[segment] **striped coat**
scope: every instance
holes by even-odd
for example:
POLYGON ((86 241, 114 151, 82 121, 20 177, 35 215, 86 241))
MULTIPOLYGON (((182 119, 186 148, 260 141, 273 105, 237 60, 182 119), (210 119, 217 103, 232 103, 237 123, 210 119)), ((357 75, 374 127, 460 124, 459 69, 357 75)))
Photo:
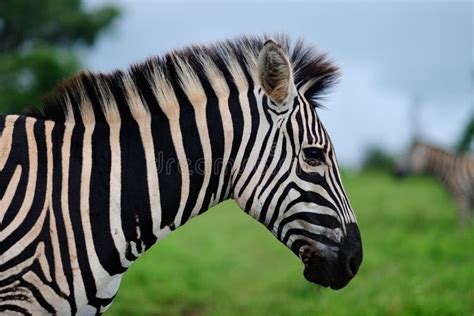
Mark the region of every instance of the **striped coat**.
POLYGON ((316 112, 320 97, 337 77, 337 68, 315 49, 300 42, 292 47, 285 36, 278 39, 279 44, 260 37, 243 37, 209 46, 194 46, 151 59, 127 70, 106 74, 83 73, 66 81, 47 98, 42 109, 23 116, 0 116, 0 312, 76 314, 97 314, 106 310, 117 292, 122 275, 139 256, 162 238, 220 201, 233 198, 244 211, 263 224, 303 261, 305 276, 309 281, 336 289, 344 287, 357 272, 362 259, 361 240, 354 213, 343 187, 333 146, 316 112))
POLYGON ((430 173, 440 179, 452 196, 459 212, 459 218, 462 224, 469 220, 474 220, 474 157, 468 154, 460 155, 448 151, 420 141, 415 141, 411 148, 409 159, 409 169, 414 172, 420 172, 425 171, 430 173))

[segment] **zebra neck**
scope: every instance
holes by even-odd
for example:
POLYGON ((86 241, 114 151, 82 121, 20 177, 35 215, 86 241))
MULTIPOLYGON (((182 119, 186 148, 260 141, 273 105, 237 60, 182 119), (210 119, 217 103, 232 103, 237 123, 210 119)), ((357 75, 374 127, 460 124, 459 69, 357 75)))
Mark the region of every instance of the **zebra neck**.
POLYGON ((66 127, 63 143, 69 144, 70 149, 65 154, 74 153, 67 158, 81 167, 80 177, 87 192, 77 186, 76 190, 86 194, 87 206, 93 232, 98 230, 99 237, 114 243, 123 266, 127 266, 145 250, 173 230, 181 226, 190 219, 229 197, 231 164, 238 149, 234 143, 234 135, 240 135, 235 131, 240 122, 231 119, 231 110, 228 103, 224 103, 219 100, 210 100, 202 110, 184 102, 180 104, 178 120, 158 111, 151 115, 121 121, 107 122, 99 121, 94 124, 78 124, 73 127, 66 127))

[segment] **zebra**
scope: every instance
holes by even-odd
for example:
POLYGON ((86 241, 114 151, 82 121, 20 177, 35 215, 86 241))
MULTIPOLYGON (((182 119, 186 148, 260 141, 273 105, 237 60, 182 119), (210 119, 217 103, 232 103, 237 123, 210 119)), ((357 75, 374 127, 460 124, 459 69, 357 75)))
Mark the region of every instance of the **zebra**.
POLYGON ((294 43, 284 34, 272 38, 268 36, 243 36, 206 45, 188 46, 108 74, 84 72, 66 80, 46 97, 40 110, 31 110, 22 115, 1 115, 0 124, 0 312, 27 314, 100 314, 107 310, 118 290, 123 273, 144 251, 190 220, 223 200, 234 199, 245 212, 263 224, 302 261, 304 277, 310 282, 334 289, 344 288, 357 272, 362 260, 362 245, 357 221, 342 182, 333 146, 316 110, 321 106, 321 99, 338 79, 339 70, 327 56, 301 40, 294 43))
POLYGON ((408 158, 406 162, 399 166, 397 171, 399 175, 403 176, 409 173, 416 173, 427 172, 438 178, 442 182, 453 198, 458 211, 460 223, 463 225, 466 221, 474 219, 474 156, 467 154, 457 154, 419 140, 415 139, 410 148, 408 158))

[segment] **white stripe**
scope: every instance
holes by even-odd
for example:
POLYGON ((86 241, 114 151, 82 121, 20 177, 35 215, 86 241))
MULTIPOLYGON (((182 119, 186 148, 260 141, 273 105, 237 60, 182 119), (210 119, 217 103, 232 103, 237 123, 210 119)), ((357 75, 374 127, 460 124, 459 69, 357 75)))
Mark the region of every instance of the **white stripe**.
MULTIPOLYGON (((50 234, 53 251, 54 262, 55 268, 55 281, 62 292, 66 295, 70 293, 68 284, 65 275, 62 263, 60 250, 59 247, 59 241, 56 223, 55 213, 53 208, 52 199, 52 194, 53 192, 51 187, 50 195, 45 197, 48 201, 49 212, 50 216, 50 234)), ((53 148, 52 139, 52 131, 54 126, 54 122, 48 120, 45 124, 45 129, 47 156, 47 173, 48 183, 53 183, 53 159, 52 146, 53 148)))
POLYGON ((141 139, 145 155, 147 175, 147 182, 149 197, 149 202, 152 221, 152 229, 155 236, 157 236, 161 226, 162 214, 159 188, 158 173, 156 165, 156 159, 151 124, 151 116, 146 107, 143 103, 138 92, 131 79, 124 80, 124 85, 126 89, 127 99, 131 113, 138 125, 141 139))
POLYGON ((125 257, 127 246, 127 241, 123 231, 121 213, 121 155, 120 134, 121 122, 119 117, 115 122, 109 123, 110 131, 109 140, 110 144, 111 156, 110 184, 109 201, 109 218, 111 234, 115 247, 119 254, 122 267, 129 267, 132 263, 125 257))
POLYGON ((151 127, 151 117, 147 117, 147 119, 143 119, 138 123, 142 142, 145 154, 147 174, 147 181, 148 187, 150 208, 152 221, 153 232, 155 236, 157 236, 161 226, 162 214, 159 188, 158 173, 155 160, 155 152, 151 127))
MULTIPOLYGON (((179 118, 180 107, 173 89, 168 81, 165 77, 161 69, 154 69, 152 74, 154 78, 152 87, 155 95, 161 108, 167 117, 170 125, 170 132, 178 160, 181 176, 181 194, 179 207, 174 222, 175 226, 178 227, 182 224, 182 218, 184 210, 189 194, 190 185, 189 168, 185 154, 179 118)), ((165 223, 168 225, 172 223, 165 223)))
POLYGON ((15 123, 18 117, 19 116, 13 115, 6 116, 4 124, 5 124, 4 128, 0 134, 0 172, 4 167, 10 154, 12 142, 12 137, 15 123))
MULTIPOLYGON (((50 287, 46 284, 42 282, 40 278, 34 273, 31 271, 29 271, 23 275, 23 279, 37 289, 41 291, 41 295, 47 302, 53 306, 57 314, 64 315, 71 314, 70 306, 68 301, 64 298, 60 296, 50 287)), ((32 299, 35 295, 31 295, 32 299)))
MULTIPOLYGON (((224 155, 222 158, 222 168, 220 172, 218 187, 215 198, 211 202, 210 206, 213 206, 222 195, 222 191, 224 186, 224 178, 226 173, 226 169, 232 149, 233 136, 233 123, 229 107, 229 103, 230 90, 222 73, 212 61, 208 60, 204 60, 203 64, 205 65, 204 70, 205 68, 206 75, 218 99, 218 105, 222 122, 224 141, 224 155)), ((226 188, 229 190, 230 185, 226 188)), ((224 192, 226 197, 228 195, 224 192)))

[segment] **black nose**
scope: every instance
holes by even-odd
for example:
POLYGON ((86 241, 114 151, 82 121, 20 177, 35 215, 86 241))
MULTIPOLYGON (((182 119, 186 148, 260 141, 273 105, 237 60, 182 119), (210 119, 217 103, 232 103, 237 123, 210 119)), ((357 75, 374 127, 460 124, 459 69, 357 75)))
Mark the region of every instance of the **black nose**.
POLYGON ((342 261, 343 259, 344 269, 347 277, 352 278, 357 272, 362 261, 363 253, 360 233, 357 224, 348 224, 346 227, 346 235, 343 247, 341 254, 343 256, 342 261))
POLYGON ((304 274, 305 278, 309 281, 324 286, 328 286, 336 290, 345 287, 356 274, 362 261, 362 245, 359 230, 356 224, 350 224, 346 226, 346 235, 342 243, 336 256, 332 253, 325 253, 319 250, 315 250, 308 247, 302 255, 302 258, 305 265, 304 274))
POLYGON ((348 276, 352 278, 357 272, 360 265, 356 256, 350 255, 346 257, 345 264, 345 271, 348 276))

